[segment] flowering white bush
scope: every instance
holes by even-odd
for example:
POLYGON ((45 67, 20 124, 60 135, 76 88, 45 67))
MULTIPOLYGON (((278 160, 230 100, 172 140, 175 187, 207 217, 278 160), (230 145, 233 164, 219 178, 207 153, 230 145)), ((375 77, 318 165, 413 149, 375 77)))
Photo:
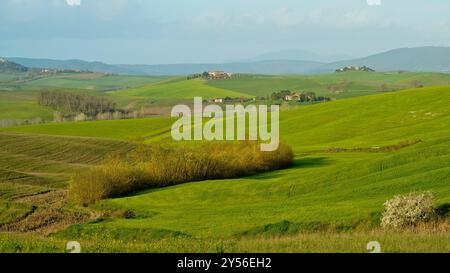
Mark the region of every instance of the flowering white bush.
POLYGON ((416 225, 422 222, 427 222, 431 220, 436 216, 434 204, 434 198, 432 192, 423 192, 421 193, 413 193, 401 196, 396 196, 384 204, 386 209, 382 216, 381 223, 382 227, 387 228, 399 228, 416 225))

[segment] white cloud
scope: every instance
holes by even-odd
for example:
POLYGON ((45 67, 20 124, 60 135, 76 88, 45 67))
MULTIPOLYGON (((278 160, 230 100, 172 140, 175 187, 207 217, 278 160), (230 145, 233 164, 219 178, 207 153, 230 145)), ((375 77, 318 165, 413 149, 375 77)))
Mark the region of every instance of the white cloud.
POLYGON ((367 4, 371 6, 380 6, 382 4, 382 0, 367 0, 367 4))
POLYGON ((70 6, 80 6, 81 4, 81 0, 66 0, 67 4, 70 6))

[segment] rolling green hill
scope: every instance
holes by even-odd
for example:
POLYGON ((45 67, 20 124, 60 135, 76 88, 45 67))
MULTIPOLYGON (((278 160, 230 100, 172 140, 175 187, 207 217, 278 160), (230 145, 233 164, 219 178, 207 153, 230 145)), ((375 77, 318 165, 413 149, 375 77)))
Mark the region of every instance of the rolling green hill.
MULTIPOLYGON (((227 251, 314 251, 331 249, 320 245, 305 246, 296 243, 297 234, 330 229, 339 232, 376 226, 384 202, 395 195, 420 190, 434 191, 438 205, 450 204, 450 173, 450 107, 450 86, 413 89, 367 96, 302 107, 282 112, 280 123, 282 140, 292 146, 296 154, 295 164, 292 168, 238 179, 199 182, 142 192, 134 196, 107 200, 97 204, 94 208, 105 210, 132 210, 136 216, 130 218, 112 217, 86 224, 75 225, 53 237, 66 240, 74 238, 94 244, 93 237, 100 244, 110 243, 108 250, 119 250, 174 251, 193 244, 191 251, 218 251, 217 247, 227 251), (263 240, 260 236, 282 236, 279 240, 263 240), (113 245, 114 240, 122 240, 128 243, 113 245), (144 247, 138 243, 151 244, 144 247)), ((32 141, 21 149, 10 143, 20 143, 10 138, 42 137, 57 140, 47 135, 73 135, 77 143, 95 141, 102 146, 109 142, 104 138, 143 141, 170 141, 170 119, 152 119, 41 125, 3 129, 1 134, 9 144, 1 150, 8 155, 12 152, 38 158, 55 159, 64 154, 64 150, 58 154, 42 155, 48 145, 32 141)), ((426 250, 431 249, 448 251, 449 234, 418 235, 406 243, 402 234, 398 236, 374 233, 373 237, 355 235, 362 249, 369 240, 389 241, 390 251, 426 250)), ((337 244, 334 249, 345 249, 342 244, 349 241, 352 235, 330 238, 331 245, 337 244)), ((104 146, 97 159, 107 150, 125 149, 124 143, 117 146, 104 146)), ((8 171, 7 159, 0 167, 8 171)), ((139 95, 146 94, 144 89, 135 91, 139 95)), ((351 249, 356 252, 358 248, 353 241, 351 249)), ((78 153, 86 148, 76 145, 78 153)), ((99 249, 94 245, 90 245, 92 250, 99 249)))
MULTIPOLYGON (((32 71, 30 72, 0 73, 0 121, 5 120, 11 121, 12 120, 29 120, 39 118, 48 121, 53 120, 53 109, 39 105, 37 101, 38 95, 43 90, 51 90, 88 93, 91 95, 106 96, 108 95, 106 91, 136 87, 167 80, 167 77, 128 76, 110 75, 99 73, 61 73, 45 75, 32 71)), ((121 98, 117 101, 121 107, 126 107, 132 99, 121 98)))
POLYGON ((350 72, 311 76, 282 76, 240 75, 232 79, 211 81, 198 80, 186 80, 182 78, 123 76, 107 75, 99 73, 62 73, 44 76, 31 73, 0 74, 0 91, 0 112, 0 119, 31 119, 39 117, 45 120, 52 120, 53 114, 51 109, 40 106, 35 102, 39 90, 65 90, 73 92, 85 92, 91 95, 106 96, 118 103, 119 107, 135 110, 143 108, 154 109, 155 113, 166 115, 170 111, 169 107, 178 103, 192 103, 193 96, 201 96, 206 99, 232 97, 266 97, 275 92, 288 89, 292 91, 311 91, 323 96, 340 99, 409 88, 413 86, 425 86, 446 85, 450 83, 450 74, 428 73, 366 73, 350 72), (345 86, 346 82, 348 87, 347 93, 345 86))
POLYGON ((105 121, 70 123, 53 123, 38 125, 25 126, 0 129, 0 131, 6 131, 24 133, 51 135, 67 136, 96 137, 105 139, 126 140, 141 140, 163 135, 167 136, 170 135, 171 126, 174 120, 169 118, 161 118, 156 118, 123 120, 105 121))
POLYGON ((125 208, 135 211, 138 217, 134 220, 118 219, 80 226, 70 230, 68 234, 80 236, 85 232, 89 234, 108 232, 117 238, 131 236, 134 231, 145 229, 152 230, 156 233, 166 231, 198 237, 224 238, 241 234, 264 234, 265 227, 289 222, 290 228, 300 231, 323 226, 332 226, 337 229, 351 229, 367 221, 373 221, 372 216, 381 212, 383 203, 394 195, 419 190, 431 190, 436 194, 439 204, 450 203, 449 177, 450 173, 450 140, 449 135, 450 109, 447 104, 450 98, 450 87, 411 90, 364 97, 311 106, 283 113, 281 122, 282 138, 293 147, 297 154, 295 168, 241 179, 201 182, 145 192, 136 196, 105 201, 102 207, 125 208))
MULTIPOLYGON (((306 225, 317 222, 351 225, 368 217, 371 213, 379 211, 383 202, 394 194, 422 189, 435 191, 441 202, 450 202, 448 180, 450 172, 449 135, 450 110, 447 105, 450 98, 450 87, 418 89, 358 98, 311 106, 283 113, 281 122, 282 138, 293 147, 297 154, 297 163, 293 169, 243 179, 195 183, 154 191, 134 197, 112 200, 104 203, 135 210, 139 214, 157 212, 158 216, 133 221, 121 220, 93 225, 101 227, 125 227, 131 225, 156 229, 168 229, 199 236, 230 236, 260 226, 285 220, 306 225), (332 147, 342 149, 338 152, 326 152, 332 147), (233 223, 229 222, 230 212, 233 216, 233 223), (407 142, 411 145, 399 145, 407 142)), ((115 135, 111 133, 110 138, 151 137, 152 134, 168 133, 169 124, 157 119, 72 124, 73 128, 65 124, 22 127, 11 131, 51 134, 69 134, 94 137, 94 130, 101 137, 109 137, 105 129, 117 130, 115 135), (121 125, 129 128, 128 134, 121 134, 121 125), (142 131, 130 130, 143 127, 142 131)))
POLYGON ((167 79, 166 77, 157 77, 135 76, 111 75, 100 73, 63 73, 45 77, 41 77, 27 81, 25 85, 41 88, 45 87, 60 88, 66 88, 90 90, 101 91, 107 91, 121 89, 131 88, 158 82, 167 79))
MULTIPOLYGON (((133 144, 117 141, 98 139, 41 135, 8 133, 0 132, 0 231, 4 225, 15 222, 33 213, 43 205, 22 201, 27 197, 38 196, 65 188, 73 172, 81 170, 102 161, 106 154, 114 151, 120 154, 124 154, 132 149, 133 144)), ((47 219, 43 217, 44 221, 49 221, 48 224, 62 220, 48 214, 47 219)), ((54 200, 45 201, 51 204, 54 200)))
POLYGON ((226 80, 209 81, 208 85, 220 88, 246 93, 253 96, 266 96, 282 90, 301 91, 311 91, 324 96, 335 98, 344 98, 367 95, 379 92, 397 90, 410 88, 418 84, 426 86, 442 85, 446 85, 450 84, 450 74, 430 73, 396 73, 398 72, 385 73, 349 72, 347 73, 337 73, 322 75, 305 76, 299 75, 274 76, 254 75, 244 75, 226 80), (343 85, 346 80, 348 83, 348 92, 345 92, 343 85))
POLYGON ((43 119, 53 119, 53 111, 49 108, 41 106, 37 103, 37 93, 33 92, 25 91, 21 92, 9 91, 0 91, 0 120, 7 119, 31 119, 39 117, 43 119))
POLYGON ((230 97, 235 98, 241 97, 242 98, 247 98, 252 96, 245 93, 228 90, 207 85, 205 80, 198 79, 190 80, 181 80, 174 80, 167 82, 145 86, 133 89, 123 90, 111 93, 115 97, 136 97, 157 100, 169 100, 173 101, 190 100, 199 95, 205 99, 230 97))

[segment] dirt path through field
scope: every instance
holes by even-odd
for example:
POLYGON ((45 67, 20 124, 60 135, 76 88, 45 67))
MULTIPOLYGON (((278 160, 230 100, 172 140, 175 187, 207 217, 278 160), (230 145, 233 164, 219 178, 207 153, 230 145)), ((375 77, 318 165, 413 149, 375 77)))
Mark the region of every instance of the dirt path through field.
POLYGON ((44 193, 20 198, 13 201, 13 202, 27 204, 32 206, 31 211, 22 217, 19 218, 15 221, 7 224, 0 227, 0 231, 7 232, 14 232, 29 233, 27 232, 40 233, 46 235, 65 228, 71 225, 82 222, 88 221, 96 217, 91 211, 71 207, 67 201, 67 190, 55 190, 44 193))

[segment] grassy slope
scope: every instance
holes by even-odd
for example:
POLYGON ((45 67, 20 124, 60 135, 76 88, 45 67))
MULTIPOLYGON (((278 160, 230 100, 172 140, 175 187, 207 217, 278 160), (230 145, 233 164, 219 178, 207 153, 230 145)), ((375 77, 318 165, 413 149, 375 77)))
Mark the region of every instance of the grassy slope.
POLYGON ((93 164, 99 163, 107 153, 114 151, 124 153, 130 150, 133 145, 124 142, 108 140, 70 137, 46 136, 41 135, 8 133, 1 132, 0 137, 0 226, 17 218, 29 212, 32 207, 16 201, 17 198, 28 196, 45 192, 49 190, 66 187, 71 175, 74 171, 81 170, 93 164))
MULTIPOLYGON (((140 240, 140 233, 135 240, 121 241, 109 239, 105 240, 96 238, 82 239, 77 239, 81 244, 83 253, 116 253, 120 252, 143 253, 221 253, 225 252, 246 253, 278 253, 344 253, 348 252, 359 253, 366 253, 367 243, 375 239, 382 244, 382 252, 405 252, 446 253, 450 252, 450 245, 445 243, 450 240, 450 234, 423 234, 412 231, 405 232, 401 235, 378 231, 369 233, 335 234, 320 233, 316 234, 301 234, 294 236, 271 238, 264 238, 236 239, 228 238, 224 240, 213 240, 186 238, 168 238, 157 240, 140 240)), ((64 253, 68 239, 58 238, 44 238, 36 236, 13 234, 0 234, 0 253, 25 253, 29 252, 38 253, 64 253)))
MULTIPOLYGON (((372 214, 380 212, 385 201, 396 194, 419 190, 434 190, 440 204, 450 203, 450 189, 448 185, 450 172, 450 128, 450 110, 448 103, 450 96, 450 87, 410 90, 351 99, 304 107, 282 113, 282 138, 293 147, 297 154, 295 167, 289 169, 241 179, 192 183, 164 189, 152 190, 136 196, 105 201, 102 206, 136 210, 137 219, 115 219, 74 228, 68 232, 69 237, 108 231, 121 238, 136 236, 144 238, 155 237, 176 232, 202 237, 225 237, 247 232, 261 232, 267 224, 281 225, 286 220, 291 229, 316 227, 317 223, 333 225, 338 229, 346 229, 370 218, 372 214), (323 151, 331 147, 352 148, 380 147, 418 139, 424 142, 395 151, 387 152, 354 152, 328 153, 323 151), (141 229, 147 230, 144 234, 138 234, 141 229)), ((138 130, 131 131, 137 124, 114 121, 98 124, 122 131, 129 127, 128 136, 151 138, 151 133, 144 133, 138 130)), ((37 133, 57 133, 69 128, 64 124, 51 126, 31 126, 12 130, 37 133)), ((168 138, 170 123, 160 123, 164 128, 157 129, 157 139, 168 138)), ((93 123, 82 123, 77 130, 78 135, 85 135, 83 128, 96 127, 93 123)), ((102 130, 97 130, 99 136, 106 137, 102 130)), ((110 137, 122 138, 123 134, 110 137)))
POLYGON ((31 92, 4 91, 0 91, 0 120, 5 119, 30 119, 34 118, 39 117, 43 119, 53 119, 53 111, 46 107, 40 106, 37 102, 37 93, 31 92))
POLYGON ((85 122, 75 123, 77 122, 63 123, 52 123, 40 125, 24 126, 0 129, 0 131, 4 131, 39 134, 69 136, 93 137, 122 140, 142 140, 154 138, 158 136, 163 136, 167 137, 170 133, 171 126, 174 120, 169 118, 156 117, 156 118, 141 119, 121 120, 107 121, 85 122))
MULTIPOLYGON (((66 73, 49 76, 45 76, 29 73, 18 73, 14 74, 0 74, 0 120, 5 119, 19 119, 17 120, 31 119, 39 117, 46 120, 53 120, 53 110, 49 108, 38 105, 37 100, 37 96, 40 90, 52 89, 56 90, 76 92, 86 92, 92 95, 106 95, 103 91, 130 88, 162 81, 166 81, 167 77, 122 76, 116 75, 107 75, 99 73, 66 73)), ((127 104, 121 104, 122 107, 127 104)))
POLYGON ((39 117, 50 121, 53 115, 51 109, 37 105, 36 100, 37 92, 32 91, 49 88, 69 90, 73 92, 88 92, 92 95, 108 95, 122 107, 137 109, 144 107, 164 107, 178 103, 192 103, 193 96, 201 96, 206 99, 218 97, 240 97, 265 96, 275 91, 286 89, 314 91, 319 94, 331 97, 343 98, 366 95, 379 91, 382 83, 386 83, 389 89, 395 89, 408 88, 416 80, 426 85, 444 85, 450 83, 450 75, 434 73, 341 73, 312 76, 268 76, 244 75, 237 79, 213 81, 192 80, 188 81, 182 78, 128 76, 105 75, 98 73, 68 73, 51 76, 45 76, 23 73, 19 74, 0 74, 0 89, 8 90, 12 92, 0 91, 0 119, 29 119, 39 117), (339 87, 345 78, 350 82, 350 92, 346 93, 333 94, 326 88, 331 85, 339 87), (102 92, 106 90, 116 90, 122 89, 114 92, 102 92))
POLYGON ((108 90, 113 90, 137 87, 142 85, 154 83, 165 80, 167 77, 156 77, 134 76, 110 75, 106 75, 102 73, 64 73, 50 76, 27 80, 26 85, 37 87, 51 87, 66 88, 81 89, 101 91, 108 90))
POLYGON ((324 104, 287 113, 282 118, 283 137, 298 151, 296 166, 291 169, 243 179, 195 183, 159 190, 153 190, 138 196, 107 201, 109 205, 134 209, 141 218, 134 220, 119 220, 85 226, 89 228, 111 228, 125 233, 127 229, 140 228, 167 229, 203 237, 216 237, 229 236, 286 220, 292 223, 309 226, 318 221, 338 226, 350 226, 369 217, 371 213, 381 211, 383 202, 396 194, 419 190, 435 190, 439 203, 450 202, 450 189, 448 185, 450 172, 450 143, 449 134, 450 110, 447 105, 450 98, 450 87, 439 89, 423 89, 324 104), (353 153, 331 154, 315 151, 333 146, 354 147, 367 147, 380 146, 418 138, 423 139, 423 143, 394 152, 382 153, 353 153), (410 111, 418 111, 417 116, 411 116, 410 111))
POLYGON ((112 94, 113 97, 130 98, 141 98, 149 100, 165 100, 176 101, 189 100, 196 96, 200 96, 205 99, 231 97, 235 98, 238 97, 251 97, 251 95, 240 92, 232 91, 220 88, 213 87, 206 84, 206 81, 200 79, 190 80, 185 80, 180 79, 176 80, 172 80, 168 82, 159 83, 151 85, 125 90, 117 91, 112 94))
POLYGON ((348 73, 338 73, 322 75, 306 76, 273 76, 243 75, 238 78, 227 80, 209 81, 207 85, 225 89, 234 90, 256 96, 265 96, 269 95, 273 92, 288 89, 292 91, 312 91, 318 94, 330 97, 341 98, 360 96, 369 94, 380 91, 382 84, 386 84, 389 91, 410 88, 415 80, 427 86, 436 85, 445 85, 450 84, 450 74, 430 73, 377 73, 355 72, 348 73), (345 79, 350 82, 350 92, 346 93, 334 94, 328 90, 328 86, 337 86, 338 90, 342 91, 342 83, 345 79))

